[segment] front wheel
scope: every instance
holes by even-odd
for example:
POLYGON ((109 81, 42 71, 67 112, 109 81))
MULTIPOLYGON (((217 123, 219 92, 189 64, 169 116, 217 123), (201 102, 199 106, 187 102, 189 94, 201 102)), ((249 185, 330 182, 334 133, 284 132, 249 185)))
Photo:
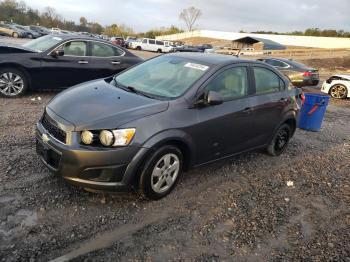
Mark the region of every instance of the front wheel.
POLYGON ((159 199, 165 196, 171 192, 175 186, 178 181, 182 171, 183 161, 183 156, 180 150, 174 146, 168 145, 160 148, 147 160, 143 168, 140 179, 140 190, 143 195, 148 198, 154 200, 159 199))
POLYGON ((284 151, 287 146, 290 139, 292 133, 291 128, 288 124, 282 124, 278 129, 275 134, 272 140, 267 148, 267 151, 270 155, 275 156, 279 156, 284 151))
POLYGON ((0 69, 0 95, 1 95, 5 97, 17 97, 25 93, 25 92, 28 88, 28 80, 25 74, 21 71, 14 68, 3 68, 5 69, 0 69))
POLYGON ((17 38, 19 37, 19 34, 17 32, 13 32, 12 37, 17 38))
POLYGON ((347 88, 343 85, 339 84, 335 84, 337 85, 332 86, 330 90, 330 93, 331 97, 338 99, 343 99, 347 97, 347 92, 348 92, 347 88))
POLYGON ((32 34, 28 34, 28 37, 29 39, 33 39, 33 35, 32 34))

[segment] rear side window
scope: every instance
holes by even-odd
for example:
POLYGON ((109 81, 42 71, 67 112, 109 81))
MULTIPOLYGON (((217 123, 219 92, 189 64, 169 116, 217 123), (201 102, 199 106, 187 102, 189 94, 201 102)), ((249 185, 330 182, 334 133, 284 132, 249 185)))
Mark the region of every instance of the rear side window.
POLYGON ((209 83, 205 88, 206 91, 214 91, 218 93, 223 97, 224 101, 228 101, 234 99, 240 98, 246 96, 248 93, 248 82, 247 71, 245 67, 235 67, 226 70, 213 79, 209 83))
POLYGON ((281 87, 281 85, 283 82, 280 77, 270 70, 265 68, 259 67, 253 67, 254 74, 256 87, 256 94, 263 94, 276 92, 280 91, 281 87))
POLYGON ((102 43, 93 42, 92 45, 91 55, 97 57, 105 57, 120 56, 122 53, 123 52, 119 49, 115 47, 102 43))
POLYGON ((149 44, 155 44, 155 40, 150 39, 149 42, 149 44))
POLYGON ((156 41, 156 44, 159 45, 164 45, 164 42, 160 41, 156 41))

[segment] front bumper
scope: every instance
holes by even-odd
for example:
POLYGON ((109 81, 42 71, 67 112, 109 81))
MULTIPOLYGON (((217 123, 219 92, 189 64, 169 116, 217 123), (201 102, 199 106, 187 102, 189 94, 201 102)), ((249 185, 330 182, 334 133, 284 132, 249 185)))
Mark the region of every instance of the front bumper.
POLYGON ((124 191, 130 189, 133 185, 135 175, 146 154, 148 149, 140 147, 131 146, 118 148, 98 148, 85 146, 80 144, 80 132, 71 131, 67 133, 67 144, 63 143, 57 140, 52 136, 48 132, 39 121, 36 131, 36 143, 37 153, 42 161, 49 169, 53 173, 60 175, 70 183, 78 186, 100 190, 117 191, 124 191))

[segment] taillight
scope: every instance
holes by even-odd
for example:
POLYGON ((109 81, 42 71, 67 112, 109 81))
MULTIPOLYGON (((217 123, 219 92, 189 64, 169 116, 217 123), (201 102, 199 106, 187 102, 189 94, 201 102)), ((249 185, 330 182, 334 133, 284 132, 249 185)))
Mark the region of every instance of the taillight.
POLYGON ((309 77, 313 74, 312 73, 307 71, 303 73, 303 76, 309 77))

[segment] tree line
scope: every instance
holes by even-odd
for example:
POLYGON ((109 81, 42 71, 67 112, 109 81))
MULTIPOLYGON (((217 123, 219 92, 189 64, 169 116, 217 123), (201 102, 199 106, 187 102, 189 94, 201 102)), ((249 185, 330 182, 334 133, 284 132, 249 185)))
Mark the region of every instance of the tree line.
MULTIPOLYGON (((310 28, 303 31, 295 31, 282 33, 278 32, 268 31, 259 31, 251 32, 249 33, 260 34, 266 34, 285 35, 306 36, 312 36, 331 37, 346 37, 350 38, 350 32, 347 32, 343 30, 325 29, 314 28, 310 28)), ((239 32, 244 33, 248 33, 242 30, 239 32)))
MULTIPOLYGON (((104 26, 96 22, 88 21, 85 17, 81 17, 78 24, 73 21, 66 20, 51 7, 47 7, 40 11, 27 6, 23 1, 19 2, 15 0, 0 0, 0 21, 7 22, 12 22, 24 25, 41 25, 49 28, 56 27, 65 30, 74 31, 89 32, 95 34, 105 34, 109 36, 129 36, 153 38, 160 35, 165 35, 179 33, 184 31, 174 26, 167 28, 163 27, 158 29, 154 29, 141 33, 137 33, 129 26, 122 24, 115 24, 104 26)), ((290 35, 309 36, 342 37, 350 37, 350 33, 343 30, 339 30, 327 29, 323 30, 318 28, 311 28, 304 31, 296 31, 284 33, 269 31, 261 31, 251 32, 249 33, 264 34, 290 35)), ((178 18, 183 21, 189 31, 193 30, 195 22, 202 16, 202 11, 192 6, 182 10, 178 18)), ((242 29, 240 32, 245 33, 242 29)))
POLYGON ((168 28, 153 29, 143 33, 135 33, 133 29, 123 24, 113 24, 105 27, 96 22, 88 21, 85 17, 81 17, 78 24, 73 21, 66 20, 51 7, 47 7, 40 11, 27 6, 23 1, 19 2, 15 0, 4 0, 0 2, 0 21, 5 22, 12 22, 24 25, 38 25, 50 28, 57 27, 64 30, 86 32, 97 34, 105 34, 109 36, 124 36, 122 37, 131 36, 154 38, 156 36, 184 32, 175 26, 168 28))

